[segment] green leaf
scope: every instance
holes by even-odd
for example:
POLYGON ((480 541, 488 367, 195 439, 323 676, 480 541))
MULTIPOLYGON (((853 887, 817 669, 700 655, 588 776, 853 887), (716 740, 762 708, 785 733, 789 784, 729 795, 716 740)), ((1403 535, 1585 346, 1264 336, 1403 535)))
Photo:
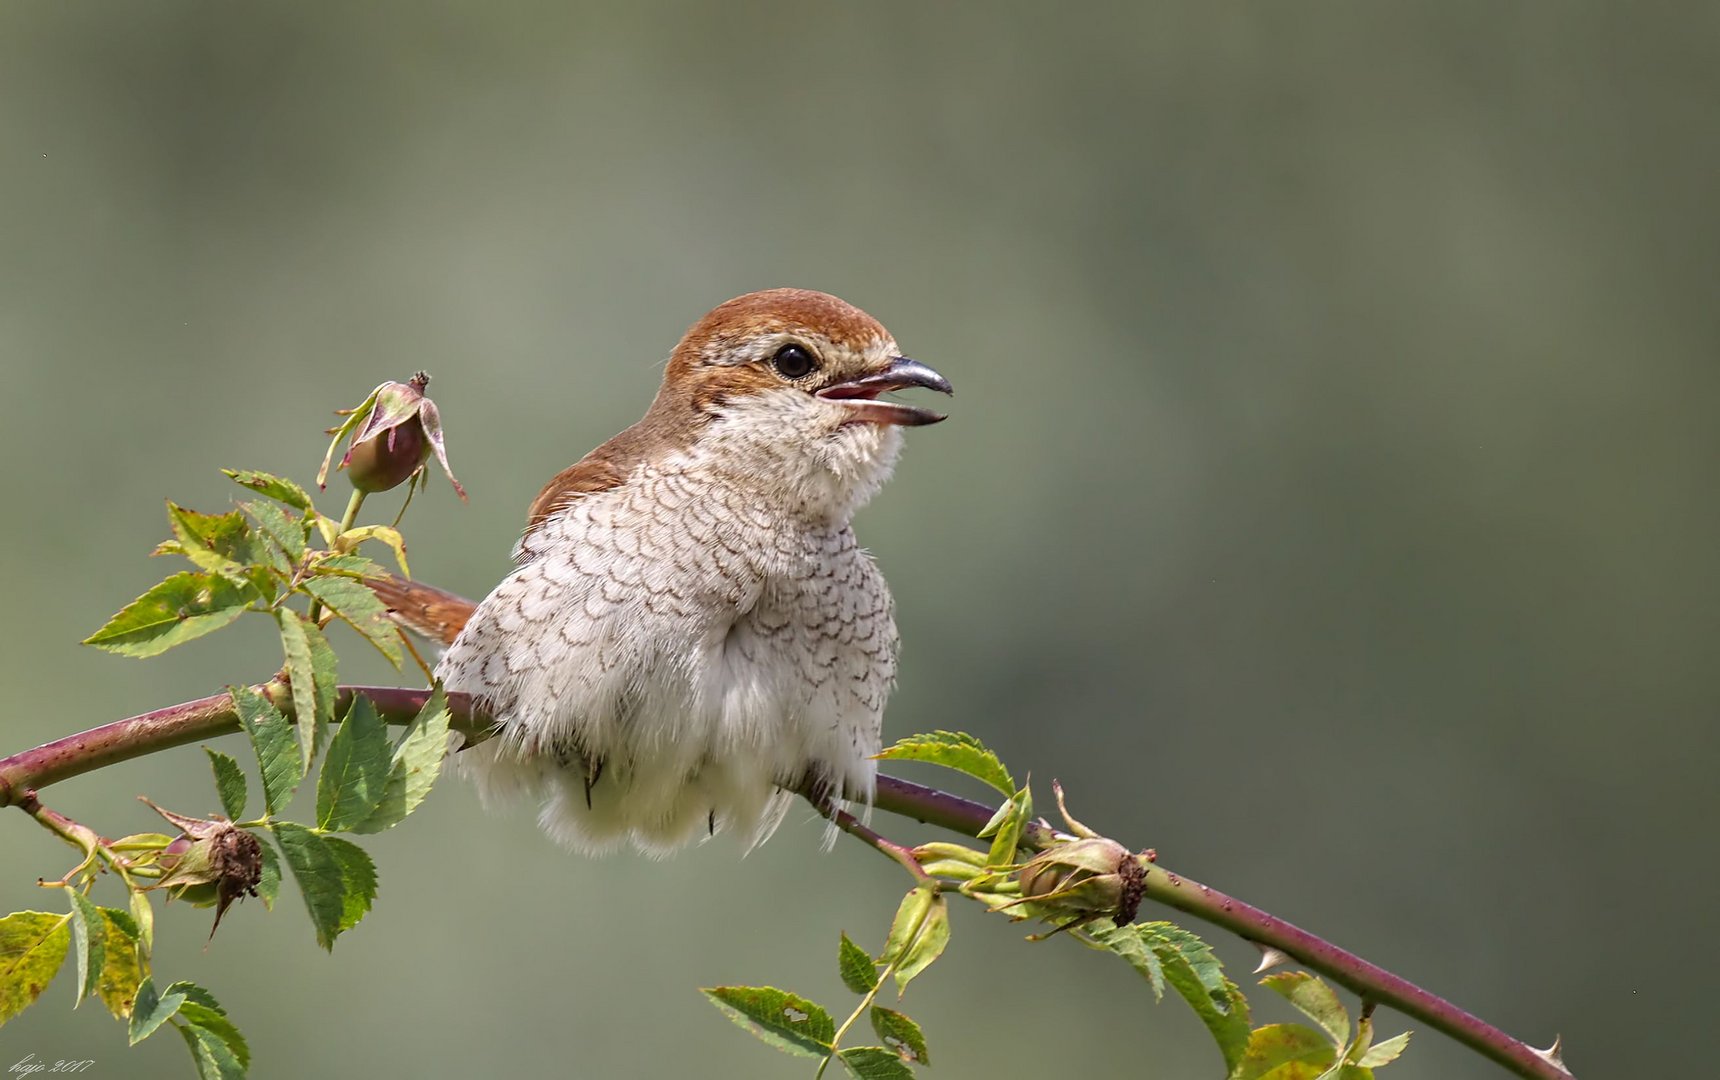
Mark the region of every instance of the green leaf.
POLYGON ((902 1060, 911 1064, 931 1064, 922 1030, 916 1022, 901 1012, 880 1006, 873 1006, 870 1016, 872 1026, 885 1046, 902 1060))
POLYGON ((917 935, 938 891, 933 886, 921 885, 910 890, 904 897, 893 920, 881 959, 884 964, 894 964, 899 960, 907 947, 917 935))
POLYGON ((158 992, 151 977, 146 977, 138 987, 134 1007, 131 1015, 128 1034, 129 1044, 135 1045, 152 1034, 177 1012, 186 999, 186 995, 181 991, 163 994, 158 992))
POLYGON ((1300 1024, 1274 1024, 1264 1026, 1252 1032, 1239 1060, 1231 1066, 1229 1080, 1313 1080, 1328 1069, 1335 1061, 1335 1049, 1324 1033, 1300 1024))
POLYGON ((105 929, 104 963, 95 990, 115 1019, 127 1019, 132 1014, 136 993, 142 977, 138 948, 139 929, 132 915, 119 909, 103 907, 99 909, 105 929))
POLYGON ((315 689, 315 713, 319 730, 318 743, 327 726, 334 722, 338 696, 338 659, 321 628, 304 619, 302 623, 310 649, 311 666, 315 689))
POLYGON ((250 738, 259 762, 266 813, 273 816, 287 805, 303 777, 302 759, 290 723, 269 701, 252 688, 240 686, 230 690, 240 722, 250 738))
POLYGON ((308 519, 291 517, 274 503, 257 500, 241 503, 241 508, 254 519, 267 537, 271 540, 288 562, 289 566, 295 566, 303 559, 307 552, 308 519))
POLYGON ((337 932, 343 932, 355 926, 370 909, 377 893, 377 879, 374 864, 366 852, 355 844, 337 837, 325 836, 323 842, 340 867, 343 885, 343 906, 337 932))
POLYGON ((943 731, 907 736, 876 756, 881 760, 907 760, 927 762, 959 771, 982 781, 1006 796, 1012 796, 1017 789, 1007 770, 995 754, 974 737, 964 733, 943 731))
POLYGON ((1025 822, 1031 820, 1032 808, 1031 792, 1023 787, 1004 804, 1004 809, 1008 811, 998 825, 987 860, 987 865, 993 867, 1004 867, 1014 864, 1025 822))
POLYGON ((345 909, 345 877, 342 865, 323 837, 303 826, 292 822, 275 822, 271 827, 286 863, 298 884, 303 895, 319 944, 330 951, 341 930, 345 909))
POLYGON ((111 618, 106 625, 82 642, 117 654, 141 658, 152 656, 221 628, 238 619, 255 597, 254 591, 211 573, 184 572, 172 575, 136 599, 111 618))
POLYGON ((217 1037, 242 1069, 250 1065, 250 1054, 246 1040, 207 990, 194 983, 174 983, 169 991, 178 989, 186 994, 188 1000, 181 1006, 179 1017, 190 1025, 204 1030, 217 1037))
POLYGON ((249 582, 247 571, 253 563, 261 561, 262 556, 250 526, 241 513, 235 510, 221 515, 210 515, 187 509, 169 501, 167 505, 170 526, 179 543, 162 550, 181 554, 200 569, 218 574, 242 586, 249 582))
POLYGON ((849 1075, 857 1080, 912 1080, 914 1075, 911 1069, 892 1051, 883 1047, 855 1047, 842 1050, 838 1056, 849 1075))
POLYGON ((1372 1069, 1382 1067, 1396 1060, 1406 1049, 1412 1034, 1407 1031, 1401 1034, 1374 1044, 1361 1057, 1357 1064, 1362 1067, 1372 1069))
POLYGON ((1350 1036, 1350 1020, 1347 1012, 1334 991, 1320 979, 1308 972, 1292 971, 1271 974, 1260 980, 1261 984, 1284 996, 1295 1008, 1314 1021, 1326 1033, 1334 1047, 1341 1049, 1348 1044, 1350 1036))
POLYGON ((272 911, 275 900, 278 894, 282 878, 280 860, 274 845, 259 838, 261 843, 261 874, 256 888, 258 896, 267 910, 272 911))
POLYGON ((853 993, 863 995, 870 993, 878 986, 879 978, 878 970, 872 958, 843 932, 840 937, 839 952, 839 972, 843 983, 853 993))
POLYGON ((116 851, 122 848, 131 849, 138 845, 158 848, 165 847, 173 841, 178 834, 172 836, 162 833, 149 832, 130 834, 110 842, 116 851))
POLYGON ((222 469, 223 473, 240 485, 290 506, 299 511, 309 511, 312 507, 312 502, 306 491, 293 481, 255 470, 234 470, 222 469))
POLYGON ((81 892, 73 888, 67 890, 72 900, 72 928, 73 948, 76 954, 78 975, 75 1008, 94 991, 100 979, 105 960, 107 933, 107 925, 100 913, 100 909, 81 892))
POLYGON ((328 554, 317 559, 312 566, 316 574, 340 576, 360 580, 385 576, 389 573, 382 565, 366 557, 354 554, 328 554))
POLYGON ((975 839, 983 839, 994 836, 997 831, 1014 812, 1013 798, 999 805, 994 811, 986 823, 975 835, 975 839))
POLYGON ((800 996, 770 987, 716 987, 701 991, 726 1015, 766 1043, 791 1054, 819 1058, 827 1057, 831 1053, 835 1032, 834 1021, 822 1007, 800 996))
POLYGON ((170 984, 161 992, 165 994, 180 993, 184 995, 187 1004, 199 1005, 225 1016, 225 1011, 209 990, 193 982, 181 980, 170 984))
POLYGON ((346 717, 331 740, 317 785, 317 822, 322 829, 340 831, 365 821, 382 801, 392 762, 387 729, 370 700, 363 695, 354 695, 346 717))
POLYGON ((301 583, 300 588, 324 605, 356 630, 396 666, 400 665, 402 654, 396 625, 388 618, 386 607, 367 586, 355 580, 338 576, 312 576, 301 583))
POLYGON ((1227 1068, 1235 1068, 1251 1037, 1248 1005, 1237 987, 1224 976, 1222 966, 1208 944, 1193 933, 1167 922, 1149 922, 1135 926, 1136 931, 1160 961, 1166 982, 1188 1002, 1211 1033, 1224 1057, 1227 1068))
POLYGON ((377 401, 378 393, 383 387, 379 386, 368 395, 366 399, 352 410, 337 410, 337 414, 343 415, 346 419, 332 432, 333 438, 317 475, 316 481, 319 488, 324 487, 334 452, 343 438, 368 420, 377 401))
POLYGON ((287 606, 276 610, 285 659, 285 669, 293 702, 302 767, 308 770, 322 741, 324 719, 318 708, 319 696, 310 635, 314 631, 321 634, 306 617, 287 606))
POLYGON ((916 886, 904 898, 893 921, 884 955, 885 962, 893 965, 893 973, 899 992, 904 991, 911 980, 938 958, 947 946, 950 935, 947 901, 935 887, 929 884, 916 886))
POLYGON ((130 895, 130 917, 136 932, 134 936, 138 943, 138 953, 140 966, 147 967, 153 948, 153 911, 149 892, 142 890, 133 890, 130 895))
POLYGON ((1118 928, 1107 920, 1099 920, 1089 926, 1085 934, 1096 946, 1119 954, 1151 982, 1156 996, 1161 996, 1166 983, 1188 1002, 1211 1033, 1224 1056, 1227 1068, 1235 1069, 1249 1041, 1250 1025, 1247 1002, 1237 987, 1224 976, 1222 966, 1208 944, 1195 935, 1167 921, 1144 922, 1118 928))
POLYGON ((438 683, 432 694, 395 746, 381 800, 369 816, 348 830, 358 834, 377 833, 396 824, 414 811, 425 799, 438 777, 447 757, 449 724, 451 716, 442 687, 438 683))
POLYGON ((1105 919, 1089 925, 1086 935, 1096 947, 1114 952, 1125 960, 1149 981, 1156 1001, 1162 1001, 1165 985, 1162 967, 1157 956, 1138 932, 1139 924, 1119 928, 1105 919))
MULTIPOLYGON (((200 1080, 245 1080, 246 1068, 220 1033, 195 1023, 188 1022, 178 1026, 179 1033, 185 1041, 191 1054, 200 1080)), ((223 1018, 219 1018, 233 1037, 243 1041, 236 1028, 223 1018)), ((181 1008, 181 1015, 198 1010, 197 1006, 188 1003, 181 1008)))
POLYGON ((38 998, 64 962, 70 942, 71 915, 29 911, 20 911, 0 919, 0 1026, 20 1013, 38 998))
POLYGON ((247 783, 239 764, 233 757, 221 751, 203 747, 210 760, 220 801, 225 815, 232 821, 242 821, 248 798, 247 783))

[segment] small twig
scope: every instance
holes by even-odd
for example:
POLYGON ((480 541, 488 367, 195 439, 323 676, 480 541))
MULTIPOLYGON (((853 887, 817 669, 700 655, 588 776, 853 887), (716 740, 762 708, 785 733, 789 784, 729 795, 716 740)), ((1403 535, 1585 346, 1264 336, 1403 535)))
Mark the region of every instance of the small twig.
MULTIPOLYGON (((352 528, 366 498, 366 493, 355 488, 350 496, 349 501, 338 527, 337 536, 345 533, 352 528)), ((308 619, 314 625, 319 623, 322 607, 320 599, 313 598, 309 608, 308 619)))
MULTIPOLYGON (((821 811, 838 829, 855 837, 903 866, 920 884, 935 884, 933 879, 918 862, 911 849, 895 843, 877 832, 846 811, 826 802, 821 806, 821 811)), ((814 802, 815 807, 822 804, 814 802)))

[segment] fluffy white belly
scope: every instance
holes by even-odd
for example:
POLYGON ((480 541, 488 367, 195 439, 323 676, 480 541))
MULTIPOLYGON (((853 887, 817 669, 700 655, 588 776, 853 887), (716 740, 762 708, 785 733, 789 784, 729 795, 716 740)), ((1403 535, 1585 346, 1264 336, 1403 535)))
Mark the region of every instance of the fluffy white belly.
POLYGON ((883 708, 894 677, 897 645, 889 595, 877 571, 846 528, 787 528, 780 522, 696 511, 679 516, 703 525, 702 535, 677 535, 629 502, 691 494, 642 484, 625 497, 581 503, 528 539, 520 566, 485 600, 437 668, 447 687, 481 698, 499 726, 495 737, 457 756, 458 766, 477 781, 486 802, 516 794, 540 801, 544 829, 571 848, 600 852, 627 842, 658 853, 719 830, 732 830, 752 844, 769 836, 792 798, 782 789, 812 782, 848 799, 871 799, 883 708))

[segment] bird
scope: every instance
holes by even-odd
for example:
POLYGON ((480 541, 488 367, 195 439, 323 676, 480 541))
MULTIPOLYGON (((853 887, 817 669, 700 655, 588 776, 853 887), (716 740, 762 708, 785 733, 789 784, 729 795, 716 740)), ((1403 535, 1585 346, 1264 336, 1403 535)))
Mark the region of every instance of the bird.
POLYGON ((832 294, 780 287, 731 298, 694 323, 669 355, 659 390, 643 418, 550 479, 531 504, 511 572, 478 605, 399 577, 371 582, 400 624, 446 646, 434 672, 448 691, 466 693, 494 722, 492 735, 455 758, 488 806, 519 799, 537 803, 543 831, 572 850, 598 854, 627 846, 658 856, 722 832, 734 832, 749 850, 776 831, 796 791, 829 807, 872 802, 885 706, 895 683, 899 646, 892 595, 874 560, 856 541, 851 518, 890 478, 908 428, 938 423, 944 414, 880 395, 916 387, 951 395, 951 383, 926 364, 902 356, 893 336, 873 317, 832 294))

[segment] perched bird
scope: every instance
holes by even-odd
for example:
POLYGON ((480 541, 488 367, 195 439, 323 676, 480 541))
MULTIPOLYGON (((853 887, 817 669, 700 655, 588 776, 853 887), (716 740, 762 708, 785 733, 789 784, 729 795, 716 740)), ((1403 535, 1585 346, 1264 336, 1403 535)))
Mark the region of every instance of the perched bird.
POLYGON ((573 849, 602 852, 627 842, 655 854, 723 829, 759 843, 777 827, 795 789, 864 803, 872 797, 882 716, 896 673, 898 638, 887 584, 849 527, 852 516, 888 480, 901 446, 901 427, 936 423, 943 415, 879 395, 915 386, 950 394, 950 383, 926 365, 902 357, 892 336, 874 318, 830 294, 778 288, 730 299, 693 325, 673 351, 655 400, 644 418, 551 479, 532 503, 513 571, 474 609, 440 591, 392 578, 376 585, 402 623, 448 645, 435 671, 449 690, 469 693, 497 724, 494 736, 457 756, 487 802, 517 794, 540 801, 543 828, 573 849))

